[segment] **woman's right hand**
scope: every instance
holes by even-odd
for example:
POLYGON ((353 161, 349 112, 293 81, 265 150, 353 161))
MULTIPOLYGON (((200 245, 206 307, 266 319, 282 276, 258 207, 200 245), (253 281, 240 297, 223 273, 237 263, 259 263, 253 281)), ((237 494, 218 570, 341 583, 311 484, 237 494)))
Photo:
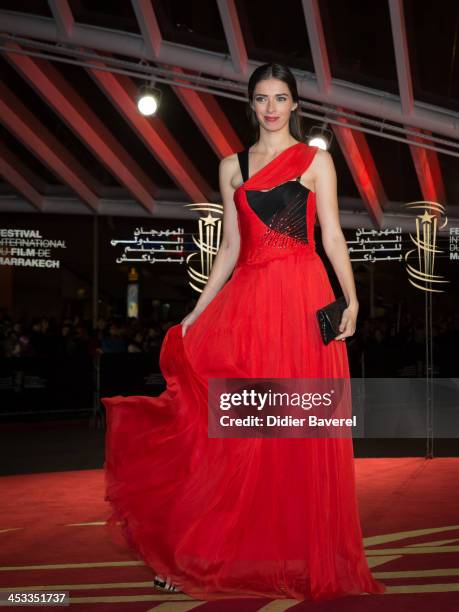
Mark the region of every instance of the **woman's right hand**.
POLYGON ((201 313, 194 310, 193 310, 181 321, 182 337, 182 339, 185 335, 188 327, 194 323, 194 321, 198 318, 201 313))

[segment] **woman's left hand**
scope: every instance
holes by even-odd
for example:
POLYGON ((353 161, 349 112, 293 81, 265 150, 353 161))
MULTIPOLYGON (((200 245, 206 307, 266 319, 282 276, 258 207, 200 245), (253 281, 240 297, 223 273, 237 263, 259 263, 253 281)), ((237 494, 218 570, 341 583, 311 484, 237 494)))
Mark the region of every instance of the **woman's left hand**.
POLYGON ((355 333, 357 316, 358 312, 358 305, 349 305, 343 312, 341 320, 339 327, 340 334, 334 338, 336 340, 340 340, 344 341, 346 337, 350 337, 355 333))

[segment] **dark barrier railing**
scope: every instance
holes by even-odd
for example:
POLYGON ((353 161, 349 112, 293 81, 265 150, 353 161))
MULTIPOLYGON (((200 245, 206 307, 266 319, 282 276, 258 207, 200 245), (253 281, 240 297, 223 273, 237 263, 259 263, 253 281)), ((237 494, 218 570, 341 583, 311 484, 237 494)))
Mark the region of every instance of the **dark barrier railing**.
POLYGON ((98 366, 100 378, 99 390, 102 395, 134 395, 151 394, 153 386, 157 385, 158 381, 163 382, 163 377, 156 379, 156 375, 160 375, 159 364, 159 350, 155 353, 103 353, 98 356, 98 366))
POLYGON ((0 360, 0 414, 1 418, 38 414, 61 415, 65 413, 81 412, 91 410, 94 385, 94 368, 91 358, 84 356, 62 358, 36 357, 4 358, 0 360))
POLYGON ((92 415, 98 426, 103 426, 104 420, 103 408, 100 402, 100 397, 118 395, 157 395, 165 388, 165 382, 159 370, 159 350, 155 353, 136 353, 100 354, 94 359, 88 356, 52 358, 44 357, 0 358, 0 420, 11 420, 17 417, 40 415, 49 418, 80 414, 92 415))

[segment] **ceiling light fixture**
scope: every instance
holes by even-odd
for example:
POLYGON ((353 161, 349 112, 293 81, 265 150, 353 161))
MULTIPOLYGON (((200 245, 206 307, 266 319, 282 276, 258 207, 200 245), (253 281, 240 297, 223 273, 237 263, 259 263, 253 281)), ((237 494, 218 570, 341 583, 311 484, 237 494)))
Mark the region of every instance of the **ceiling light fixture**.
POLYGON ((327 123, 324 123, 320 126, 313 126, 310 131, 308 135, 308 143, 310 146, 314 146, 324 150, 328 150, 330 148, 333 137, 333 132, 327 128, 327 123))
POLYGON ((162 91, 154 87, 153 84, 142 85, 139 91, 137 98, 137 107, 140 113, 145 116, 149 116, 154 115, 159 107, 162 94, 162 91))

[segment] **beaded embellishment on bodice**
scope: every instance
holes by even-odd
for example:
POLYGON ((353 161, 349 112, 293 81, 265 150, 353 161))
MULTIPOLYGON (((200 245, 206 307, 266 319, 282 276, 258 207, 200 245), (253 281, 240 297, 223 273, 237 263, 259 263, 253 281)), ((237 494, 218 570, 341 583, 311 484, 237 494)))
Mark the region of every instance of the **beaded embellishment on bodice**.
MULTIPOLYGON (((308 243, 308 233, 306 213, 306 203, 310 190, 300 183, 301 175, 294 180, 286 181, 268 190, 260 190, 246 189, 247 202, 253 211, 266 226, 266 231, 262 238, 262 242, 267 245, 281 248, 291 245, 291 240, 297 240, 304 243, 308 243)), ((248 181, 248 149, 237 153, 244 182, 248 181)))
POLYGON ((235 189, 234 200, 236 206, 239 231, 241 240, 237 266, 260 264, 295 254, 302 257, 316 257, 314 234, 315 216, 315 193, 301 184, 301 178, 313 159, 317 149, 300 142, 288 148, 249 177, 248 158, 248 149, 237 153, 244 183, 235 189))

